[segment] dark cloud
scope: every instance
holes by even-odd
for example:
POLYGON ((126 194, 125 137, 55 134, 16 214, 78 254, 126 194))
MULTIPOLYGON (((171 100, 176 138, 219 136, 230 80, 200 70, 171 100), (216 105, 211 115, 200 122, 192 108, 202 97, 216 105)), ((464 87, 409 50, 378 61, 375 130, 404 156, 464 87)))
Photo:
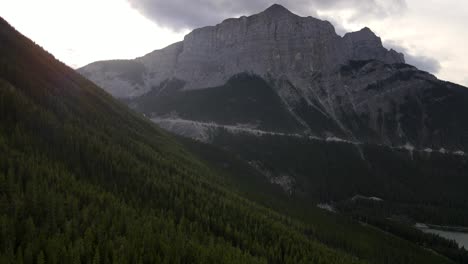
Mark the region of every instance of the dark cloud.
POLYGON ((216 24, 227 18, 257 13, 265 9, 269 6, 275 3, 283 5, 295 13, 306 16, 315 14, 315 10, 329 11, 332 10, 350 10, 354 13, 350 19, 354 20, 368 18, 383 18, 391 15, 400 13, 407 8, 405 0, 279 0, 275 1, 267 0, 127 0, 135 9, 161 26, 176 30, 189 29, 216 24))
POLYGON ((439 61, 434 58, 422 55, 414 55, 410 53, 407 49, 397 44, 396 42, 392 41, 387 41, 383 44, 388 48, 391 48, 399 52, 400 52, 404 53, 405 57, 406 63, 414 66, 421 70, 426 71, 433 74, 437 74, 440 70, 441 69, 441 65, 439 61))

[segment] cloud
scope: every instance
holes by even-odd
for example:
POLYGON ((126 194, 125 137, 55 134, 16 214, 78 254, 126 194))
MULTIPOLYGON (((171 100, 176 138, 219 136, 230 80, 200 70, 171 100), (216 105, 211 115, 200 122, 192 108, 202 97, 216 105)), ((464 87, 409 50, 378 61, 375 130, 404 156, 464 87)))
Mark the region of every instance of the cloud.
POLYGON ((437 74, 440 70, 441 68, 441 64, 435 59, 430 57, 424 56, 415 56, 410 54, 406 54, 405 57, 407 63, 412 65, 416 67, 421 70, 429 72, 433 74, 437 74))
MULTIPOLYGON (((371 21, 380 21, 385 18, 399 16, 405 13, 407 6, 406 0, 278 0, 274 1, 268 0, 185 0, 127 0, 136 10, 159 25, 177 31, 196 28, 219 23, 227 18, 258 13, 275 3, 281 4, 293 12, 303 16, 316 16, 330 21, 335 27, 338 34, 343 35, 347 31, 344 25, 351 23, 365 23, 371 21)), ((413 65, 422 70, 435 74, 441 70, 441 64, 436 59, 413 52, 395 42, 387 41, 384 45, 404 53, 407 63, 413 65)))
POLYGON ((385 41, 384 44, 387 48, 391 48, 399 52, 404 53, 405 57, 406 63, 414 66, 421 70, 429 72, 433 74, 438 74, 441 69, 441 65, 439 61, 434 58, 427 56, 418 54, 414 54, 404 47, 393 41, 385 41))
POLYGON ((292 11, 305 16, 315 14, 315 10, 321 10, 325 11, 336 10, 348 11, 350 15, 349 19, 354 20, 368 18, 381 18, 400 13, 406 9, 406 4, 405 0, 279 0, 275 1, 267 0, 172 0, 127 0, 133 7, 145 16, 161 26, 169 28, 178 31, 216 24, 227 18, 256 13, 265 9, 269 6, 275 3, 281 4, 292 11))
POLYGON ((468 87, 468 77, 467 77, 462 81, 461 85, 466 86, 464 87, 468 87))
POLYGON ((343 36, 350 31, 345 28, 340 20, 332 16, 325 14, 321 14, 318 18, 329 21, 334 27, 335 29, 335 31, 338 35, 343 36))

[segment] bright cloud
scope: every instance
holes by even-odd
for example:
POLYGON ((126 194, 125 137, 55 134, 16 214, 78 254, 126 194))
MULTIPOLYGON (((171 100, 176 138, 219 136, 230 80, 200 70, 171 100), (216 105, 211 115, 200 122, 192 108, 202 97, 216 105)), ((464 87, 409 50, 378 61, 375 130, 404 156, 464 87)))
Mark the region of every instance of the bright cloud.
POLYGON ((357 30, 365 26, 370 27, 376 34, 380 36, 388 47, 396 48, 405 53, 408 62, 435 74, 440 78, 468 86, 466 79, 468 75, 468 51, 465 47, 468 42, 468 29, 466 25, 468 21, 468 1, 448 0, 443 1, 433 0, 408 0, 406 9, 402 14, 384 17, 380 19, 368 18, 354 19, 333 11, 323 12, 318 14, 334 18, 334 23, 341 25, 345 29, 349 31, 357 30))
POLYGON ((124 0, 30 0, 1 0, 0 5, 0 15, 19 31, 49 51, 62 61, 75 68, 80 67, 97 60, 118 59, 126 59, 138 57, 157 49, 162 48, 172 43, 183 39, 184 32, 176 33, 168 29, 161 28, 130 7, 129 3, 124 0))

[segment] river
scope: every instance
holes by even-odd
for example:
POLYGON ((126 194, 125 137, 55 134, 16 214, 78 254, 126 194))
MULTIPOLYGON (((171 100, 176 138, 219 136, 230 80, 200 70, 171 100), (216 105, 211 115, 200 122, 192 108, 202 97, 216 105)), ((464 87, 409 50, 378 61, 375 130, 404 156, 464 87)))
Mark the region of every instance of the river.
POLYGON ((468 233, 464 232, 447 231, 430 228, 424 225, 419 225, 416 227, 424 232, 429 233, 436 234, 447 239, 456 241, 461 248, 462 246, 466 249, 468 249, 468 233))

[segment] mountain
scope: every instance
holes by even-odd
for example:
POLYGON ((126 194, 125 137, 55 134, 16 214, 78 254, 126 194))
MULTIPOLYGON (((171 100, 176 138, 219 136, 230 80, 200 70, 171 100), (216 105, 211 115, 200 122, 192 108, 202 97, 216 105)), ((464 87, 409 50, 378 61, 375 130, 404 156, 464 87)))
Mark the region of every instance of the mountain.
MULTIPOLYGON (((441 81, 429 73, 421 71, 405 63, 403 54, 384 48, 380 39, 368 28, 339 37, 329 22, 309 17, 301 17, 276 4, 262 12, 252 16, 226 20, 217 25, 194 30, 186 36, 183 41, 133 60, 96 62, 79 69, 82 74, 98 84, 115 97, 130 100, 131 106, 153 118, 209 122, 213 121, 217 124, 235 126, 239 124, 260 130, 307 134, 323 138, 334 137, 361 142, 400 146, 409 145, 421 150, 428 148, 434 150, 467 151, 468 124, 462 120, 467 113, 468 90, 461 86, 441 81), (239 92, 241 97, 249 97, 249 102, 220 97, 215 107, 223 112, 231 112, 236 118, 219 119, 210 107, 198 109, 200 104, 222 92, 236 98, 233 92, 239 92), (250 88, 247 82, 255 86, 261 79, 264 83, 262 91, 250 88), (263 91, 269 91, 275 99, 263 98, 263 91), (271 126, 271 119, 280 119, 276 126, 271 126), (265 108, 272 108, 272 112, 265 112, 265 108), (239 77, 246 80, 239 84, 239 77)), ((184 130, 193 130, 193 126, 184 130)))
POLYGON ((176 79, 184 81, 184 90, 199 89, 224 85, 234 75, 246 72, 253 73, 263 78, 285 75, 293 84, 299 86, 301 80, 312 77, 315 72, 330 72, 336 70, 337 66, 351 60, 379 59, 388 63, 404 63, 403 55, 383 48, 380 40, 368 29, 348 34, 342 38, 336 34, 331 23, 310 17, 304 18, 295 15, 279 5, 274 5, 258 15, 236 19, 229 19, 216 26, 197 29, 186 36, 183 42, 176 43, 164 49, 156 51, 133 61, 108 62, 94 63, 81 69, 81 71, 90 75, 91 79, 95 80, 116 97, 134 97, 145 93, 169 79, 176 79), (116 83, 106 83, 107 78, 116 83), (119 81, 126 86, 118 85, 119 81), (117 78, 110 79, 115 74, 117 78))
POLYGON ((431 221, 443 224, 468 225, 468 197, 463 188, 467 183, 468 123, 463 120, 468 114, 468 88, 439 80, 434 76, 405 63, 403 54, 384 48, 380 39, 368 28, 338 36, 329 22, 309 17, 299 17, 280 5, 274 5, 260 13, 247 17, 228 19, 217 25, 197 29, 188 34, 183 41, 133 60, 96 62, 77 70, 137 111, 142 113, 163 128, 177 134, 213 144, 240 157, 274 184, 280 185, 290 196, 301 197, 306 201, 333 202, 345 201, 356 195, 377 196, 392 204, 389 215, 408 215, 416 221, 431 221))
MULTIPOLYGON (((239 180, 222 166, 217 166, 210 157, 214 155, 221 161, 231 164, 238 163, 237 172, 254 177, 260 182, 264 178, 249 166, 243 167, 243 162, 227 153, 174 138, 116 100, 13 29, 7 22, 0 18, 0 263, 381 263, 389 260, 395 263, 454 263, 447 258, 427 250, 415 243, 389 235, 382 231, 336 216, 330 215, 311 209, 306 212, 294 209, 293 203, 268 196, 268 200, 252 198, 262 192, 233 186, 229 181, 239 180), (280 208, 274 198, 286 203, 285 208, 280 208), (269 202, 276 207, 265 206, 269 202)), ((439 238, 418 233, 422 241, 433 241, 429 245, 458 253, 457 246, 439 238)))

